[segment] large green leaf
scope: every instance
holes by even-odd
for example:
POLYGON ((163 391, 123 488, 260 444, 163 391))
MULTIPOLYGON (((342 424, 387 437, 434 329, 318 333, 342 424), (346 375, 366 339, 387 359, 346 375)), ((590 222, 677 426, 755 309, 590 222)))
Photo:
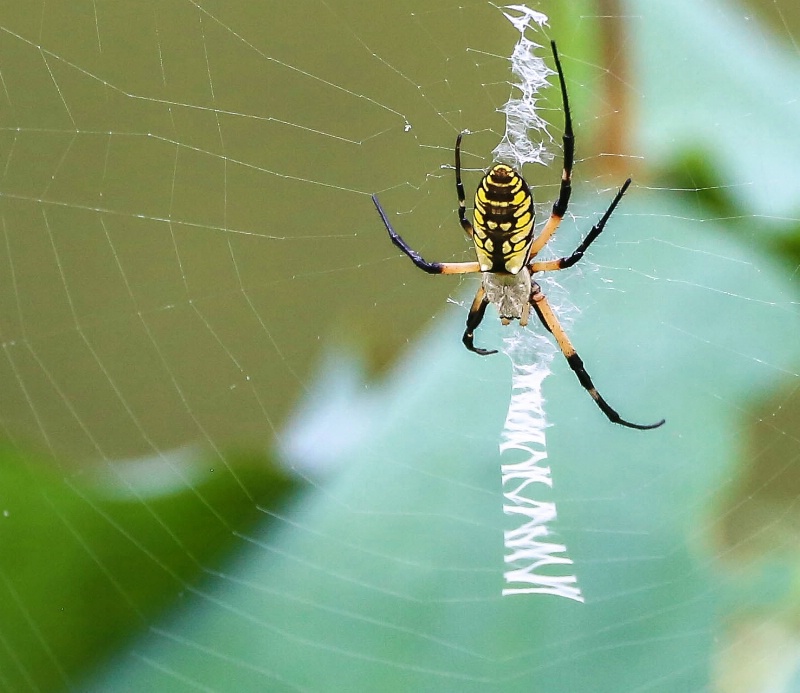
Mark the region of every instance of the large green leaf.
POLYGON ((149 459, 128 460, 106 468, 103 476, 64 477, 56 474, 40 460, 33 460, 8 447, 0 448, 0 595, 0 673, 4 690, 57 690, 120 646, 164 608, 181 597, 203 574, 203 567, 218 564, 230 552, 238 534, 262 517, 259 507, 274 508, 294 486, 284 472, 259 455, 230 454, 224 464, 190 450, 149 459), (238 468, 235 477, 227 464, 238 468))
MULTIPOLYGON (((215 690, 532 690, 553 691, 697 690, 706 685, 718 604, 715 576, 703 531, 719 480, 733 474, 744 402, 771 386, 795 356, 799 321, 787 287, 770 261, 734 244, 712 223, 699 228, 665 198, 634 190, 593 259, 600 269, 563 282, 594 301, 574 327, 573 336, 606 396, 629 417, 649 421, 665 415, 668 424, 654 432, 631 431, 608 423, 560 360, 546 383, 549 453, 559 514, 558 537, 566 543, 587 604, 547 597, 500 597, 503 571, 498 441, 509 391, 509 366, 502 357, 480 359, 464 351, 458 339, 463 312, 454 309, 383 384, 372 384, 335 407, 340 422, 354 416, 366 434, 342 452, 343 466, 333 478, 316 486, 294 507, 277 534, 258 533, 245 539, 251 548, 121 659, 96 690, 189 690, 201 684, 215 690), (612 287, 602 281, 609 270, 616 276, 612 287)), ((319 442, 335 435, 330 413, 319 413, 301 431, 319 442)), ((480 339, 488 345, 503 337, 499 327, 487 326, 480 339)))

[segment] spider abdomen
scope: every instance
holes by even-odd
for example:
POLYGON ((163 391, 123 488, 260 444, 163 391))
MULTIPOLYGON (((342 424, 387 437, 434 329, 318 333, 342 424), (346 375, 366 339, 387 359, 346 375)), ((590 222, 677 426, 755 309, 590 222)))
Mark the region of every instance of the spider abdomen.
POLYGON ((504 164, 496 164, 484 177, 477 189, 474 202, 474 232, 473 237, 478 261, 483 272, 505 272, 516 274, 524 266, 533 237, 534 213, 532 196, 524 179, 510 167, 504 164))

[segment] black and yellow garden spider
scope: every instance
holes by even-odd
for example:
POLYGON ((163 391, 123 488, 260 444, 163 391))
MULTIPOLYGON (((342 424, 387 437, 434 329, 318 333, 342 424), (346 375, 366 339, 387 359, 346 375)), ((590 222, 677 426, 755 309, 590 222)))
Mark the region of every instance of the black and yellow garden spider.
POLYGON ((501 163, 495 164, 482 179, 475 194, 473 218, 474 226, 467 219, 464 187, 461 178, 461 133, 457 137, 455 149, 455 169, 459 222, 474 244, 477 261, 454 263, 428 262, 409 246, 393 228, 376 195, 372 199, 393 243, 409 257, 417 267, 430 274, 453 274, 482 273, 482 281, 468 314, 465 331, 462 340, 467 349, 480 355, 498 353, 473 346, 474 332, 482 321, 488 304, 494 304, 504 325, 517 318, 521 326, 527 325, 531 306, 546 330, 551 333, 579 381, 610 421, 628 427, 643 430, 658 428, 665 420, 649 425, 636 424, 623 419, 600 395, 537 282, 532 279, 534 273, 566 269, 577 263, 591 244, 600 234, 632 181, 627 179, 599 221, 571 255, 550 261, 535 261, 536 257, 555 233, 566 211, 571 192, 571 175, 574 158, 574 136, 565 81, 555 42, 550 42, 560 84, 565 120, 563 139, 563 169, 558 199, 553 206, 551 215, 538 236, 534 236, 534 213, 532 196, 526 181, 509 166, 501 163))

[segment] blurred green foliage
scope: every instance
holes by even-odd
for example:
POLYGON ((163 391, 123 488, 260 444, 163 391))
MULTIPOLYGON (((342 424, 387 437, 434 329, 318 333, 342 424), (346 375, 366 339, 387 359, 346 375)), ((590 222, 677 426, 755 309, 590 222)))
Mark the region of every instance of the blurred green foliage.
POLYGON ((101 479, 87 474, 80 477, 63 477, 42 460, 32 460, 13 448, 0 448, 0 618, 3 648, 0 652, 0 678, 5 691, 54 690, 71 686, 78 674, 127 642, 131 634, 145 628, 160 611, 191 595, 208 580, 206 570, 227 560, 240 534, 265 521, 265 514, 279 506, 296 485, 264 455, 230 453, 225 463, 190 452, 149 461, 164 471, 151 471, 146 480, 125 479, 141 461, 120 462, 101 479), (166 487, 173 473, 184 482, 177 488, 166 487))

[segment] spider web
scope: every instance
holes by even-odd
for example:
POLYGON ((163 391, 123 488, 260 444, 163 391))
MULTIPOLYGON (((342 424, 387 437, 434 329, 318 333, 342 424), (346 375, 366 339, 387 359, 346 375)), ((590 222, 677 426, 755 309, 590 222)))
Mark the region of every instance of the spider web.
MULTIPOLYGON (((477 278, 425 277, 390 245, 369 200, 376 191, 400 234, 428 260, 465 261, 471 251, 457 224, 451 148, 462 129, 468 196, 504 133, 503 106, 513 94, 509 57, 519 36, 494 3, 240 3, 107 3, 6 3, 0 11, 0 340, 0 423, 10 449, 1 496, 0 690, 295 690, 790 691, 800 685, 796 624, 798 411, 797 196, 798 19, 792 2, 536 3, 551 19, 541 38, 558 40, 573 106, 577 146, 573 202, 547 258, 571 253, 629 174, 635 182, 591 253, 573 268, 541 282, 602 393, 627 419, 668 422, 659 432, 626 431, 607 422, 554 349, 542 356, 548 457, 559 517, 549 525, 554 541, 568 546, 585 604, 535 594, 503 599, 501 443, 513 376, 508 360, 469 355, 458 341, 477 278), (163 575, 167 588, 149 590, 151 574, 163 575)), ((525 168, 543 221, 559 189, 561 111, 558 89, 550 88, 540 104, 555 162, 525 168)), ((475 342, 489 348, 517 338, 540 353, 550 341, 537 326, 501 328, 490 309, 475 342)))

